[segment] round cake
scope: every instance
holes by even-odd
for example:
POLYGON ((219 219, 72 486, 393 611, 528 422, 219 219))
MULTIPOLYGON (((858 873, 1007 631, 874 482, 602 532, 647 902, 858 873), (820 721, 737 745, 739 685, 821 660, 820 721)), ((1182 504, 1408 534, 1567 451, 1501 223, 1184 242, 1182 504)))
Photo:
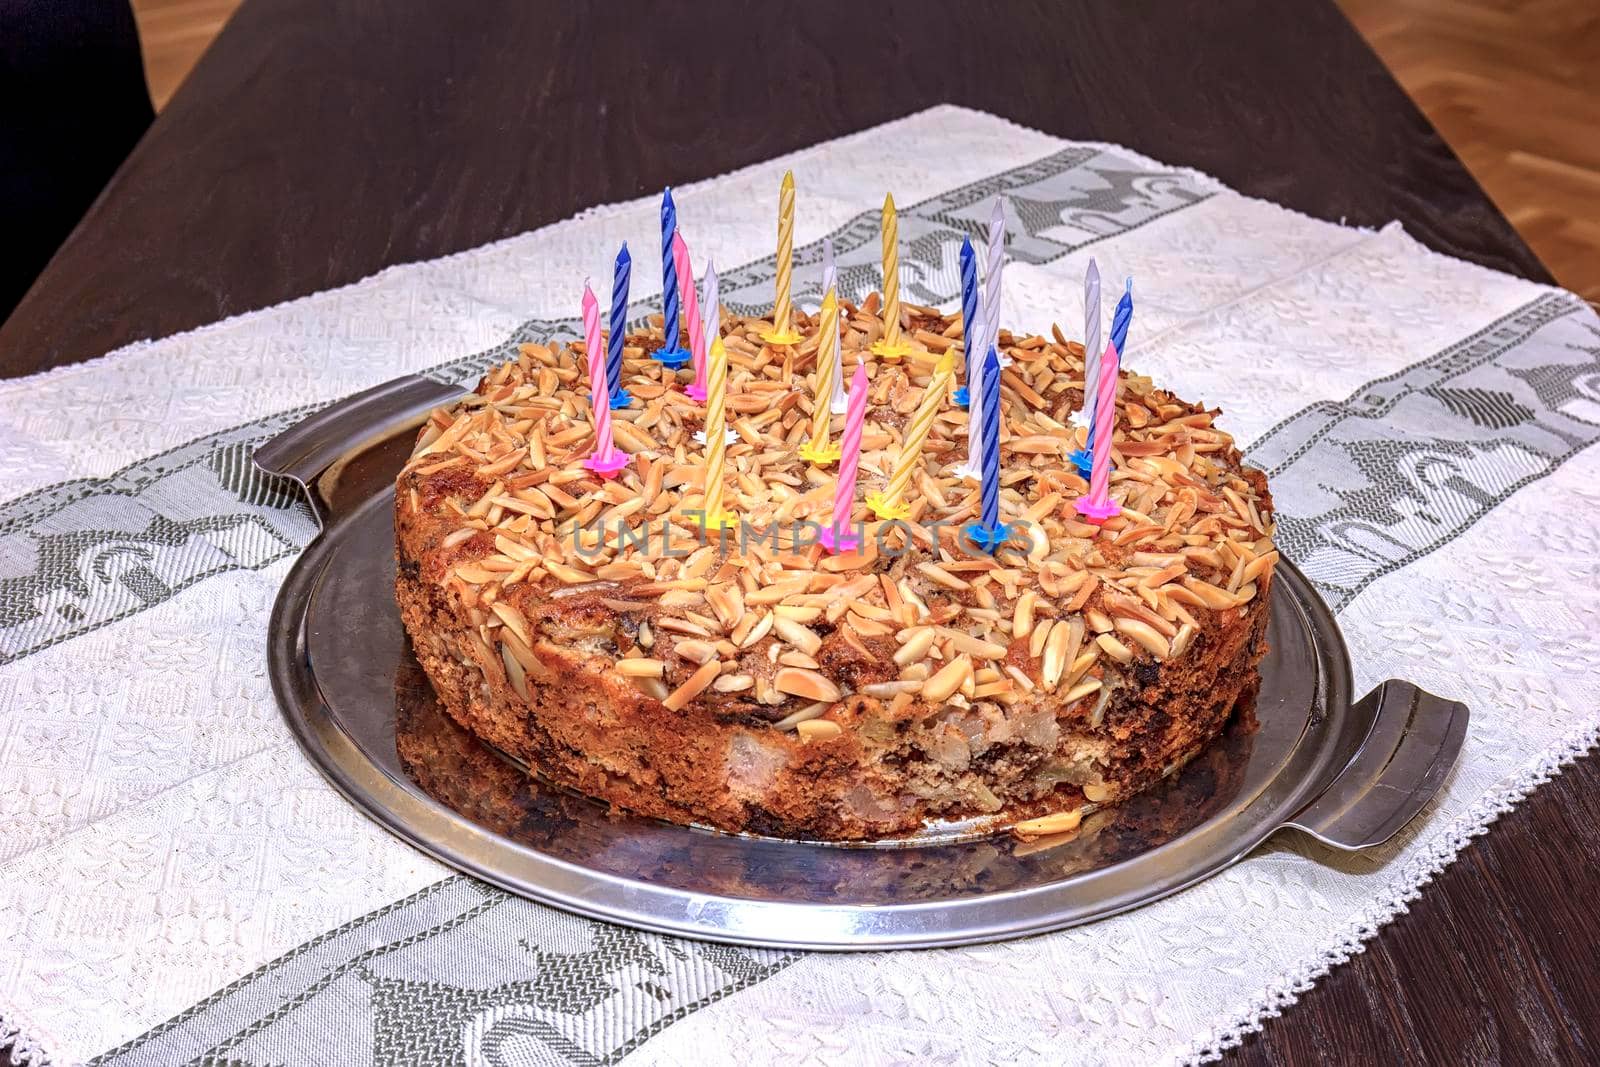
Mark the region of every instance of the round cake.
MULTIPOLYGON (((668 370, 649 355, 664 342, 659 325, 628 338, 623 375, 632 403, 612 413, 616 446, 631 455, 619 475, 604 479, 583 465, 595 443, 581 345, 523 345, 518 358, 491 370, 467 400, 430 416, 396 485, 397 599, 417 656, 449 714, 469 731, 558 783, 630 813, 735 832, 846 842, 910 834, 940 821, 982 819, 1025 836, 1070 832, 1088 810, 1132 796, 1182 766, 1219 735, 1263 656, 1274 549, 1269 489, 1207 410, 1122 371, 1109 488, 1122 512, 1097 526, 1073 510, 1088 484, 1068 458, 1086 437, 1070 420, 1083 401, 1084 351, 1075 341, 1000 331, 1000 516, 1014 532, 991 556, 962 533, 979 510, 979 488, 959 472, 967 460, 967 411, 942 399, 905 497, 909 518, 881 523, 864 503, 855 510, 861 547, 837 555, 816 543, 819 526, 829 525, 838 470, 803 460, 816 384, 817 318, 796 313, 799 344, 767 345, 768 321, 726 317, 719 329, 728 355, 725 508, 739 517, 736 529, 703 529, 705 407, 684 392, 692 370, 668 370)), ((860 447, 858 499, 884 488, 925 390, 945 387, 934 364, 961 339, 961 318, 906 305, 902 328, 919 350, 895 363, 869 353, 883 331, 876 298, 840 305, 842 367, 865 366, 870 384, 860 447)))

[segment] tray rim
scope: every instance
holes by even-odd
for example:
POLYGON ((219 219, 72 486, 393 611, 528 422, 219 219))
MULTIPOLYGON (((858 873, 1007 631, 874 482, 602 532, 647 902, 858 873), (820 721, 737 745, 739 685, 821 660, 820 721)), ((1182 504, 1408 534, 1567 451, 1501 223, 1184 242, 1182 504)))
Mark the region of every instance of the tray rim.
POLYGON ((316 591, 346 533, 376 506, 392 512, 393 481, 374 486, 337 506, 324 483, 348 460, 416 425, 420 415, 463 394, 461 388, 408 374, 346 399, 309 417, 257 449, 256 465, 268 474, 290 478, 305 492, 321 530, 291 567, 274 602, 269 621, 267 662, 274 694, 301 751, 337 790, 379 825, 440 862, 516 894, 586 916, 674 936, 772 948, 841 951, 948 946, 1016 938, 1106 918, 1183 890, 1237 862, 1281 829, 1294 829, 1341 850, 1368 847, 1386 838, 1330 835, 1295 820, 1337 787, 1358 797, 1388 767, 1387 755, 1365 747, 1386 715, 1407 714, 1383 696, 1390 685, 1409 697, 1412 712, 1420 699, 1448 706, 1443 741, 1430 739, 1434 780, 1411 790, 1423 800, 1389 831, 1390 835, 1418 812, 1453 763, 1467 722, 1465 706, 1442 701, 1404 683, 1387 682, 1357 703, 1349 654, 1333 616, 1304 575, 1284 558, 1271 595, 1294 606, 1318 674, 1305 720, 1273 771, 1242 804, 1213 815, 1174 839, 1143 853, 1053 882, 956 899, 865 905, 790 902, 723 896, 644 882, 584 867, 488 831, 373 762, 338 722, 317 688, 306 640, 307 619, 316 591), (947 929, 951 914, 982 914, 1000 905, 1110 885, 1130 869, 1178 846, 1193 848, 1203 841, 1212 853, 1168 878, 1106 893, 1090 906, 1048 908, 1030 918, 1013 914, 947 929), (1320 725, 1326 729, 1317 755, 1271 816, 1230 837, 1219 831, 1249 813, 1287 769, 1300 765, 1308 736, 1320 725), (545 878, 532 885, 483 861, 484 842, 532 864, 545 878), (639 900, 665 896, 679 906, 664 913, 641 910, 639 900), (877 921, 885 918, 903 920, 894 930, 877 921), (1353 773, 1364 760, 1365 780, 1353 773), (819 932, 823 917, 834 924, 819 932))
MULTIPOLYGON (((338 533, 375 507, 392 507, 392 493, 378 493, 331 524, 296 561, 279 592, 269 624, 269 674, 281 709, 302 751, 341 794, 384 828, 443 863, 513 893, 590 917, 675 936, 772 948, 841 951, 952 946, 1020 937, 1103 919, 1183 890, 1233 864, 1285 826, 1336 778, 1348 761, 1330 757, 1318 779, 1301 780, 1275 817, 1231 838, 1215 816, 1156 849, 1060 881, 960 899, 889 905, 831 905, 747 899, 661 887, 586 868, 486 830, 373 763, 334 718, 317 689, 306 643, 307 612, 314 594, 340 544, 338 533), (962 924, 959 934, 943 928, 958 914, 1077 891, 1094 882, 1119 877, 1131 865, 1182 843, 1194 849, 1203 834, 1227 846, 1204 861, 1186 866, 1182 876, 1107 895, 1100 904, 1063 915, 1060 908, 1048 908, 1034 917, 962 924), (486 861, 481 843, 489 840, 535 867, 549 880, 532 885, 486 861), (641 894, 648 898, 667 897, 683 905, 676 918, 615 902, 641 894), (903 930, 862 930, 855 921, 864 912, 894 918, 903 930), (804 928, 807 936, 790 937, 771 931, 804 928), (822 919, 836 936, 818 937, 822 919)), ((1352 707, 1349 657, 1336 628, 1321 633, 1331 641, 1319 647, 1319 704, 1352 707)), ((1319 598, 1304 599, 1285 588, 1292 583, 1309 592, 1309 582, 1289 563, 1289 580, 1273 584, 1307 616, 1333 620, 1319 598)), ((1304 748, 1310 721, 1290 751, 1304 748)), ((1269 779, 1245 807, 1256 805, 1269 779)))

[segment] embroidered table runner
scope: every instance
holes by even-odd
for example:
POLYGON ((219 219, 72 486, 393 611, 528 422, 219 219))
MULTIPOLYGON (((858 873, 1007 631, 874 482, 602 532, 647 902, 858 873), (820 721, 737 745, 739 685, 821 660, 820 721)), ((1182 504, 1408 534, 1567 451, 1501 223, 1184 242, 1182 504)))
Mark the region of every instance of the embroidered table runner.
MULTIPOLYGON (((712 1049, 732 1062, 847 1064, 884 1062, 1141 1063, 1196 1061, 1239 1039, 1366 940, 1492 819, 1597 738, 1600 605, 1600 319, 1575 296, 1428 252, 1394 225, 1372 232, 1312 220, 1115 146, 1061 141, 972 111, 944 107, 674 192, 696 259, 715 258, 730 311, 762 314, 771 304, 772 204, 785 169, 797 176, 796 298, 815 307, 821 238, 834 238, 841 290, 858 298, 879 285, 877 203, 891 189, 900 205, 903 298, 954 309, 960 237, 983 237, 994 196, 1005 198, 1008 219, 1006 325, 1080 336, 1082 273, 1091 254, 1107 279, 1137 278, 1139 306, 1126 364, 1187 397, 1222 407, 1222 423, 1272 477, 1281 545, 1339 613, 1361 692, 1392 675, 1469 704, 1473 717, 1460 762, 1434 804, 1388 846, 1348 856, 1285 833, 1230 870, 1178 895, 1088 927, 986 947, 851 956, 742 949, 650 935, 574 917, 461 877, 386 834, 337 795, 302 758, 281 720, 265 676, 265 627, 278 585, 315 528, 301 500, 251 469, 253 448, 326 403, 407 371, 467 383, 523 341, 576 337, 582 279, 603 274, 620 241, 653 247, 656 199, 605 207, 557 225, 0 387, 0 1042, 20 1064, 703 1064, 712 1049)), ((636 270, 634 318, 652 310, 659 283, 636 270)))

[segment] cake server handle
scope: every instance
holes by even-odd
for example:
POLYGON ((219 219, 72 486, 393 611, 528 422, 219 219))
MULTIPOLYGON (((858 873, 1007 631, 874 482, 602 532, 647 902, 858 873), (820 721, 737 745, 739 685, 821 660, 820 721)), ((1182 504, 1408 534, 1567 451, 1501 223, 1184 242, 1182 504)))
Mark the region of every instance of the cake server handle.
POLYGON ((265 473, 295 480, 305 492, 319 525, 325 528, 338 511, 335 491, 339 475, 349 462, 399 434, 413 432, 433 409, 466 395, 463 388, 408 374, 344 398, 311 415, 260 446, 253 454, 254 465, 265 473))
POLYGON ((1408 682, 1388 679, 1357 703, 1356 710, 1374 723, 1360 747, 1325 790, 1283 825, 1302 831, 1337 849, 1356 850, 1380 844, 1394 836, 1435 796, 1460 753, 1469 717, 1466 705, 1431 694, 1408 682))

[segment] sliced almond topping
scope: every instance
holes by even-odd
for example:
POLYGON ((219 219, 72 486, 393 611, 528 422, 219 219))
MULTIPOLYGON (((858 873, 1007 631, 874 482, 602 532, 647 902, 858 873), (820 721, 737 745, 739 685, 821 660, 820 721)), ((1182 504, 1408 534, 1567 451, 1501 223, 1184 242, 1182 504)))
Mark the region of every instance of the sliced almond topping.
POLYGON ((953 660, 925 681, 921 691, 922 699, 930 705, 938 705, 945 702, 965 685, 972 681, 972 662, 967 656, 963 655, 953 660))
POLYGON ((714 661, 702 665, 681 685, 661 702, 670 710, 680 710, 707 688, 720 672, 720 664, 714 661))
POLYGON ((833 682, 814 670, 791 667, 786 667, 776 672, 772 681, 778 691, 812 701, 837 702, 842 698, 842 693, 833 682))
POLYGON ((1012 828, 1015 834, 1024 838, 1069 832, 1078 829, 1083 815, 1080 810, 1075 810, 1057 813, 1019 822, 1012 828))
POLYGON ((825 741, 841 736, 842 728, 835 722, 821 718, 815 718, 799 722, 796 726, 796 730, 803 742, 808 743, 825 741))
POLYGON ((1047 690, 1053 690, 1058 687, 1065 672, 1076 656, 1083 637, 1084 630, 1082 618, 1077 617, 1055 622, 1044 646, 1041 670, 1041 685, 1047 690))
POLYGON ((1166 659, 1171 651, 1167 639, 1147 623, 1134 618, 1120 617, 1116 621, 1116 629, 1130 638, 1149 651, 1158 659, 1166 659))
POLYGON ((821 649, 822 640, 816 633, 805 626, 775 612, 773 620, 773 629, 779 637, 809 657, 814 656, 821 649))
POLYGON ((1100 689, 1102 685, 1102 680, 1095 678, 1089 678, 1070 689, 1063 699, 1064 704, 1069 705, 1100 689))
POLYGON ((672 648, 678 655, 697 664, 704 664, 717 658, 718 651, 715 645, 710 641, 690 638, 677 640, 672 648))
POLYGON ((1008 651, 1007 646, 977 638, 958 630, 943 628, 942 634, 956 651, 986 660, 1004 659, 1008 651))
POLYGON ((937 584, 955 591, 964 591, 971 588, 969 583, 957 577, 938 565, 927 562, 916 563, 916 569, 925 576, 937 584))
POLYGON ((908 631, 910 635, 892 657, 897 665, 903 667, 926 658, 938 633, 933 627, 921 627, 908 631))
POLYGON ((1033 628, 1034 612, 1037 596, 1031 589, 1021 594, 1014 606, 1012 632, 1014 638, 1020 639, 1030 634, 1033 628))
POLYGON ((1110 634, 1101 634, 1094 640, 1113 660, 1123 664, 1131 662, 1134 657, 1132 651, 1119 640, 1110 634))
POLYGON ((662 660, 651 658, 635 658, 622 658, 615 663, 619 672, 625 676, 637 678, 664 676, 665 664, 662 660))
POLYGON ((496 600, 490 607, 494 614, 525 644, 532 643, 525 618, 515 607, 496 600))
POLYGON ((1184 580, 1183 586, 1197 596, 1203 605, 1214 610, 1221 610, 1235 606, 1235 597, 1225 590, 1199 579, 1191 578, 1184 580))

